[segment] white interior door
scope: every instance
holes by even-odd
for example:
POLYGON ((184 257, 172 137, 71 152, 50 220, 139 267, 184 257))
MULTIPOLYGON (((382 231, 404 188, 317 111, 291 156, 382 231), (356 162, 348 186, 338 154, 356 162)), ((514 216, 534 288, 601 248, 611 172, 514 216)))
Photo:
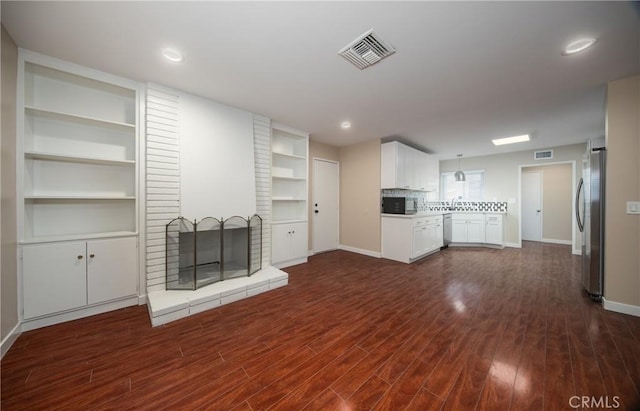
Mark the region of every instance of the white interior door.
POLYGON ((312 220, 312 226, 313 232, 312 237, 314 253, 337 249, 339 242, 339 164, 336 162, 313 158, 313 200, 312 207, 313 211, 312 220))
POLYGON ((534 171, 530 172, 523 172, 521 182, 522 212, 522 240, 533 241, 541 241, 542 235, 542 173, 541 171, 534 171))

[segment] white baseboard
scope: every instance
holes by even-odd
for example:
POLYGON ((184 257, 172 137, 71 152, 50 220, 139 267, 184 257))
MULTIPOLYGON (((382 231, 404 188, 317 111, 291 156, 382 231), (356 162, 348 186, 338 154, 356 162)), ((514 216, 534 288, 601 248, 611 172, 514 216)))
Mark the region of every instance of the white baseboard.
POLYGON ((21 334, 21 325, 19 321, 18 323, 4 339, 3 339, 1 343, 0 354, 0 358, 3 358, 5 354, 6 354, 13 344, 21 334))
POLYGON ((505 247, 518 248, 522 248, 520 244, 516 243, 506 242, 505 245, 505 247))
POLYGON ((582 255, 582 251, 578 249, 573 249, 572 252, 572 254, 577 255, 582 255))
POLYGON ((640 306, 636 306, 617 302, 610 301, 603 297, 603 305, 606 310, 612 311, 616 312, 630 315, 640 317, 640 306))
POLYGON ((64 322, 69 321, 104 313, 138 304, 138 296, 133 296, 110 302, 82 308, 49 316, 40 317, 33 319, 23 320, 21 325, 22 331, 27 331, 64 322))
POLYGON ((147 304, 147 296, 146 294, 144 295, 139 295, 138 298, 138 305, 143 305, 147 304))
POLYGON ((556 244, 567 245, 572 245, 572 241, 570 240, 563 240, 555 239, 543 238, 542 237, 541 242, 546 243, 556 244))
POLYGON ((342 250, 356 253, 373 257, 377 258, 381 258, 381 253, 379 252, 372 251, 344 245, 340 244, 338 248, 338 249, 342 250))

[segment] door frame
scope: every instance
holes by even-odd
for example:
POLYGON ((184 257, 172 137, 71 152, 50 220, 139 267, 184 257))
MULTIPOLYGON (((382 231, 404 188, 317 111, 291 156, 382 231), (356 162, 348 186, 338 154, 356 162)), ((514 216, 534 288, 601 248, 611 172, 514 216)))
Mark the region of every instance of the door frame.
POLYGON ((309 203, 309 215, 311 222, 310 242, 311 246, 311 255, 315 254, 316 252, 314 237, 316 232, 315 221, 313 217, 316 192, 315 193, 316 185, 315 161, 320 161, 335 164, 337 168, 337 186, 336 184, 338 207, 336 218, 337 232, 338 237, 337 240, 336 249, 340 249, 340 165, 339 161, 322 158, 313 156, 312 161, 312 166, 311 168, 313 173, 311 183, 312 181, 311 194, 311 200, 309 203))
MULTIPOLYGON (((541 164, 532 163, 518 165, 518 196, 517 200, 518 204, 518 248, 522 248, 522 177, 523 169, 534 167, 542 167, 555 165, 570 164, 572 169, 571 173, 572 179, 572 191, 566 195, 571 199, 571 203, 572 205, 577 186, 576 175, 576 160, 569 160, 567 161, 550 162, 541 164)), ((572 254, 581 255, 580 245, 577 244, 576 227, 576 222, 572 212, 571 216, 572 228, 571 238, 572 254)))

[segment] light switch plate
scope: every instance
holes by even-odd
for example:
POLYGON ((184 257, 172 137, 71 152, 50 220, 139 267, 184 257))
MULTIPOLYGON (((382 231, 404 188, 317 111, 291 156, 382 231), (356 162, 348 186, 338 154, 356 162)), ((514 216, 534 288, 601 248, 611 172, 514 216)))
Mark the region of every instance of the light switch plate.
POLYGON ((626 206, 627 215, 628 214, 640 214, 640 202, 638 201, 627 201, 626 206))

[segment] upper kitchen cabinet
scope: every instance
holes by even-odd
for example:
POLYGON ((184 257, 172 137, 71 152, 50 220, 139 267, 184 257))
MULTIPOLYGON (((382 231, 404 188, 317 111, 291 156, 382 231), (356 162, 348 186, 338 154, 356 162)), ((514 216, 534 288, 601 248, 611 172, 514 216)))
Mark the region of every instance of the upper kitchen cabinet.
POLYGON ((137 83, 22 50, 19 71, 18 116, 18 150, 18 198, 22 205, 19 209, 19 235, 23 242, 51 241, 137 233, 136 223, 137 175, 137 83))
POLYGON ((381 189, 402 189, 422 191, 438 191, 439 187, 439 164, 437 159, 428 154, 412 148, 401 143, 395 141, 381 144, 381 189))

